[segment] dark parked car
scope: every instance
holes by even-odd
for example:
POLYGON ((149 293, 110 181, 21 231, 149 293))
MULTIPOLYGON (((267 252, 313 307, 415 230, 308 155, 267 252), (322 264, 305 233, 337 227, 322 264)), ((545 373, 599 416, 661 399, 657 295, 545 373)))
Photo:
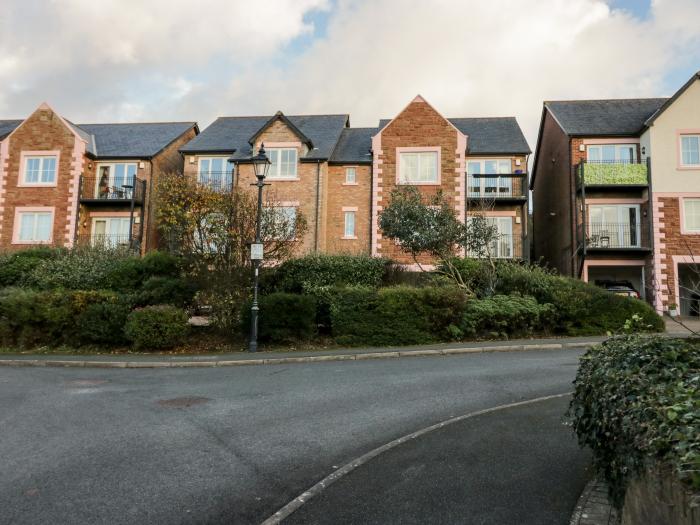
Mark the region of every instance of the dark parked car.
POLYGON ((634 298, 641 299, 640 295, 629 281, 602 281, 600 282, 596 282, 597 285, 602 287, 608 291, 617 295, 621 295, 634 298))

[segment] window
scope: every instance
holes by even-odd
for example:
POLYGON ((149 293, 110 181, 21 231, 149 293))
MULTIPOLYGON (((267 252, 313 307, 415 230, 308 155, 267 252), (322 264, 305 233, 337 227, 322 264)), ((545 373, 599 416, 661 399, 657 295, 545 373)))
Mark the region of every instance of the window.
POLYGON ((96 198, 101 199, 131 199, 133 194, 137 169, 136 163, 114 163, 106 164, 100 163, 97 168, 98 176, 96 182, 96 198))
POLYGON ((213 189, 230 189, 232 182, 232 169, 228 162, 228 157, 199 157, 198 182, 213 189))
MULTIPOLYGON (((472 257, 480 257, 488 254, 492 258, 514 258, 513 239, 513 234, 512 230, 513 218, 509 216, 506 217, 484 217, 483 220, 490 226, 495 226, 496 230, 496 235, 484 250, 480 250, 467 254, 472 257)), ((474 220, 474 217, 467 217, 467 221, 474 220)))
POLYGON ((355 217, 356 213, 353 211, 344 211, 344 238, 353 238, 356 236, 355 231, 355 217))
POLYGON ((684 223, 684 231, 696 233, 700 233, 700 199, 683 199, 684 223))
POLYGON ((700 135, 681 135, 681 166, 700 166, 700 135))
POLYGON ((130 217, 106 217, 104 218, 95 218, 93 222, 91 243, 96 246, 108 246, 113 247, 125 245, 129 244, 130 221, 130 217))
POLYGON ((636 162, 636 158, 637 144, 607 144, 605 145, 591 145, 587 146, 587 161, 590 163, 632 163, 636 162))
POLYGON ((293 206, 275 206, 269 207, 263 210, 262 225, 261 224, 262 232, 264 238, 280 240, 293 240, 296 234, 297 207, 293 206))
POLYGON ((500 196, 512 196, 512 177, 498 177, 492 175, 505 174, 511 174, 511 159, 485 159, 483 160, 469 160, 467 165, 468 181, 468 191, 470 197, 489 196, 493 197, 500 196))
POLYGON ((30 185, 53 185, 56 181, 56 176, 57 156, 30 156, 25 158, 24 177, 23 184, 30 185))
POLYGON ((590 205, 589 210, 589 219, 590 223, 587 242, 591 248, 631 248, 640 246, 640 226, 639 221, 640 209, 639 205, 590 205))
POLYGON ((292 179, 297 178, 297 149, 293 148, 271 148, 266 150, 267 155, 271 162, 268 173, 268 178, 273 179, 292 179))
POLYGON ((356 168, 354 167, 348 167, 345 171, 345 184, 356 184, 356 168))
POLYGON ((18 243, 46 243, 51 242, 52 236, 53 216, 52 212, 47 211, 45 212, 21 212, 18 214, 19 224, 19 229, 17 237, 18 243))
POLYGON ((399 152, 399 182, 405 184, 439 184, 438 171, 438 153, 435 151, 428 151, 424 152, 399 152))

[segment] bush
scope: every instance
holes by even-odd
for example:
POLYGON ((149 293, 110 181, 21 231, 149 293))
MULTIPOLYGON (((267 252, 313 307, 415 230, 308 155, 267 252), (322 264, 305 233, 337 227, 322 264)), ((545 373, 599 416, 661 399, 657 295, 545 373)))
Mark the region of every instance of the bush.
POLYGON ((184 278, 160 276, 154 276, 149 278, 144 282, 138 295, 138 304, 142 306, 148 305, 167 304, 185 308, 191 305, 196 292, 196 288, 192 282, 184 278))
POLYGON ((272 291, 292 293, 310 293, 321 287, 338 286, 358 286, 379 287, 386 272, 389 261, 385 259, 361 255, 323 255, 319 254, 307 256, 286 261, 265 276, 265 291, 272 291))
POLYGON ((654 462, 670 464, 679 480, 700 496, 700 404, 697 394, 700 388, 700 348, 697 340, 671 339, 636 335, 612 338, 588 351, 581 359, 569 412, 581 445, 591 447, 595 465, 608 482, 614 501, 621 506, 628 481, 654 462))
POLYGON ((5 287, 18 285, 22 285, 27 277, 43 260, 57 258, 63 250, 46 247, 37 247, 15 252, 7 253, 0 255, 0 287, 5 287))
POLYGON ((78 340, 80 344, 91 344, 109 346, 117 346, 126 342, 124 331, 125 324, 131 309, 131 305, 127 299, 114 299, 116 300, 92 304, 88 305, 77 319, 78 340))
POLYGON ((154 251, 147 254, 142 258, 136 257, 132 257, 124 259, 117 264, 111 267, 109 272, 105 275, 105 288, 122 291, 137 290, 149 279, 153 277, 170 277, 174 278, 180 276, 179 259, 173 255, 163 252, 154 251))
POLYGON ((489 336, 493 337, 508 336, 526 336, 536 332, 546 331, 549 322, 554 312, 554 307, 549 304, 540 305, 534 298, 530 297, 496 295, 488 298, 470 300, 467 304, 460 328, 465 335, 472 336, 489 336))
POLYGON ((8 346, 30 347, 42 345, 57 346, 64 344, 75 345, 80 343, 80 325, 78 321, 85 310, 91 305, 116 301, 116 295, 111 292, 89 291, 39 291, 15 288, 8 288, 0 291, 0 344, 8 346))
POLYGON ((135 348, 141 350, 154 350, 171 348, 181 343, 189 331, 188 317, 184 310, 170 305, 155 305, 136 309, 129 314, 125 325, 124 332, 128 340, 132 342, 135 348))
POLYGON ((373 345, 377 346, 418 344, 449 340, 455 337, 454 329, 459 323, 462 316, 466 300, 464 293, 459 289, 452 287, 436 287, 414 288, 404 286, 376 289, 365 287, 352 287, 334 290, 330 309, 333 334, 337 343, 351 345, 373 345))
MULTIPOLYGON (((280 343, 285 342, 306 341, 312 338, 316 332, 316 300, 313 296, 297 294, 281 293, 274 293, 259 297, 259 340, 280 343)), ((244 308, 241 316, 245 333, 249 333, 251 319, 250 302, 244 308)))

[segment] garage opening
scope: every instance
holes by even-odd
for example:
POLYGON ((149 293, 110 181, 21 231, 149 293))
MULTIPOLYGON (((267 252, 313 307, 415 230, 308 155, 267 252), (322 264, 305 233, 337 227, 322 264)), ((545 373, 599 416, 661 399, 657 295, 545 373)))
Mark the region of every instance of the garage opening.
POLYGON ((680 300, 679 302, 680 316, 700 317, 700 265, 696 264, 678 264, 678 284, 680 300))
POLYGON ((588 267, 588 282, 603 287, 612 289, 617 288, 624 289, 625 286, 630 287, 638 294, 641 299, 646 299, 644 266, 594 266, 592 265, 588 267))

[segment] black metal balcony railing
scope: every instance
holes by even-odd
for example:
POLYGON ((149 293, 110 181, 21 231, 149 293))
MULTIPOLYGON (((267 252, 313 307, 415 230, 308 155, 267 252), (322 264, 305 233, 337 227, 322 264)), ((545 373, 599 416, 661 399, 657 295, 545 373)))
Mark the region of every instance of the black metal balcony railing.
POLYGON ((469 174, 467 177, 467 194, 470 199, 527 199, 527 173, 515 173, 513 174, 469 174))
POLYGON ((648 183, 648 169, 646 163, 635 160, 618 160, 610 161, 604 160, 590 161, 580 161, 578 169, 578 185, 597 186, 646 186, 648 183))
POLYGON ((101 178, 93 177, 82 177, 81 182, 81 189, 80 196, 81 200, 100 201, 115 201, 128 202, 133 200, 137 202, 143 202, 145 190, 145 182, 135 176, 125 180, 105 180, 101 178))
POLYGON ((79 245, 113 249, 120 248, 130 248, 135 249, 138 242, 137 238, 133 236, 131 237, 127 234, 86 234, 78 236, 77 242, 79 245))
POLYGON ((468 251, 466 256, 476 258, 488 258, 486 257, 501 259, 522 259, 523 255, 522 250, 522 239, 519 235, 507 234, 499 234, 497 238, 493 239, 488 245, 478 250, 468 251))
POLYGON ((205 173, 201 172, 197 174, 196 180, 198 184, 214 191, 221 192, 231 191, 233 186, 233 177, 231 171, 227 172, 209 172, 205 173))
POLYGON ((587 234, 587 249, 594 249, 645 248, 649 246, 649 241, 648 228, 644 227, 640 224, 622 223, 599 223, 595 222, 590 224, 587 234))

